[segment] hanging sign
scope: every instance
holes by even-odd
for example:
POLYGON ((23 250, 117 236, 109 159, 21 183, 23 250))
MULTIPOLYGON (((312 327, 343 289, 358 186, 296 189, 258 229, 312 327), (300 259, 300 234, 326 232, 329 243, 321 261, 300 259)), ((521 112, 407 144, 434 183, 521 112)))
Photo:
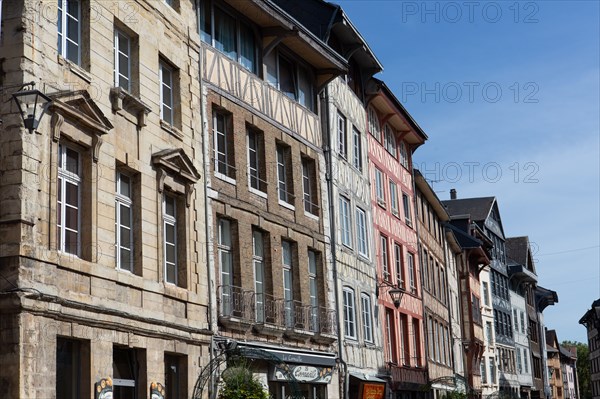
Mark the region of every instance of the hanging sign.
POLYGON ((275 366, 274 379, 281 381, 287 381, 291 380, 290 375, 298 382, 325 383, 329 383, 331 380, 333 372, 333 368, 329 367, 319 367, 303 365, 287 365, 288 373, 282 368, 275 366))

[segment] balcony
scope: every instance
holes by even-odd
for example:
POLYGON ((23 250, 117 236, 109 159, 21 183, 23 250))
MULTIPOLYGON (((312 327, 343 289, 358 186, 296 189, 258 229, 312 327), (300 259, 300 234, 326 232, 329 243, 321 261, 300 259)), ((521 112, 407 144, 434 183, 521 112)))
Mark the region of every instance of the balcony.
POLYGON ((283 299, 233 286, 218 286, 218 318, 220 323, 228 328, 240 331, 247 331, 251 328, 261 334, 276 337, 284 336, 291 339, 303 341, 312 340, 319 343, 329 344, 337 340, 337 316, 335 310, 312 306, 298 301, 283 299))
POLYGON ((283 93, 210 46, 202 43, 202 58, 203 62, 202 69, 203 79, 211 85, 221 94, 228 95, 250 107, 279 124, 281 129, 291 131, 317 146, 321 147, 321 138, 318 118, 316 114, 289 98, 283 93))

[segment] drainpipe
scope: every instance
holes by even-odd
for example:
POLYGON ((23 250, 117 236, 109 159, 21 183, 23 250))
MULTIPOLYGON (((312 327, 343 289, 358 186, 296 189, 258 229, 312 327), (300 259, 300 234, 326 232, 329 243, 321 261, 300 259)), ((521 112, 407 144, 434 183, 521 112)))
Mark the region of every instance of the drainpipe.
MULTIPOLYGON (((205 240, 206 261, 208 285, 208 316, 209 330, 213 332, 210 342, 209 351, 209 365, 212 364, 214 356, 214 348, 215 348, 213 324, 213 280, 212 265, 210 254, 210 230, 208 221, 210 214, 209 209, 208 186, 208 171, 206 159, 207 151, 206 143, 207 131, 206 105, 203 91, 202 70, 203 53, 201 44, 200 46, 198 68, 198 75, 200 106, 200 112, 202 131, 201 130, 203 159, 204 192, 205 240)), ((208 386, 208 395, 209 399, 213 399, 216 394, 214 387, 215 383, 213 374, 211 375, 208 386)), ((198 26, 200 26, 200 0, 195 0, 195 4, 197 15, 198 26)))
POLYGON ((327 85, 321 95, 321 99, 325 107, 324 118, 321 122, 324 127, 324 145, 323 149, 326 162, 326 178, 329 204, 330 224, 331 261, 332 265, 333 281, 335 285, 334 291, 338 330, 338 358, 341 365, 340 372, 341 382, 340 380, 341 399, 348 399, 349 383, 347 364, 343 359, 343 349, 339 307, 340 302, 339 297, 338 281, 337 270, 335 222, 335 213, 333 193, 333 184, 332 173, 333 167, 332 162, 332 153, 330 143, 330 117, 329 94, 328 86, 327 85))

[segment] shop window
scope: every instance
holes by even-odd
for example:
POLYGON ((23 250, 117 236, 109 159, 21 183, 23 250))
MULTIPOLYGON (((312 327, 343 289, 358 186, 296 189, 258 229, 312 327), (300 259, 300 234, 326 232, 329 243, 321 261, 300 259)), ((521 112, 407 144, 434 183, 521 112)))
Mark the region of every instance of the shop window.
POLYGON ((63 398, 78 399, 89 398, 90 384, 90 350, 88 341, 78 340, 61 337, 57 337, 56 358, 56 398, 63 398))

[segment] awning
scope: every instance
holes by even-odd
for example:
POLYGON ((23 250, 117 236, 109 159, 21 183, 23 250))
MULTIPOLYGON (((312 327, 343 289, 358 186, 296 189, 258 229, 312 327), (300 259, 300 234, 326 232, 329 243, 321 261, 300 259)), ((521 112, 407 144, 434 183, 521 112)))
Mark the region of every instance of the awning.
POLYGON ((350 376, 364 382, 381 383, 385 385, 386 381, 375 376, 370 375, 362 373, 358 373, 350 372, 350 376))
MULTIPOLYGON (((336 365, 336 357, 333 353, 310 351, 295 350, 282 347, 276 347, 254 343, 238 343, 238 348, 244 348, 262 350, 276 357, 280 360, 286 363, 292 363, 308 365, 328 366, 332 367, 336 365)), ((249 352, 249 357, 252 357, 252 351, 249 352)), ((257 353, 256 358, 261 358, 257 353)))

